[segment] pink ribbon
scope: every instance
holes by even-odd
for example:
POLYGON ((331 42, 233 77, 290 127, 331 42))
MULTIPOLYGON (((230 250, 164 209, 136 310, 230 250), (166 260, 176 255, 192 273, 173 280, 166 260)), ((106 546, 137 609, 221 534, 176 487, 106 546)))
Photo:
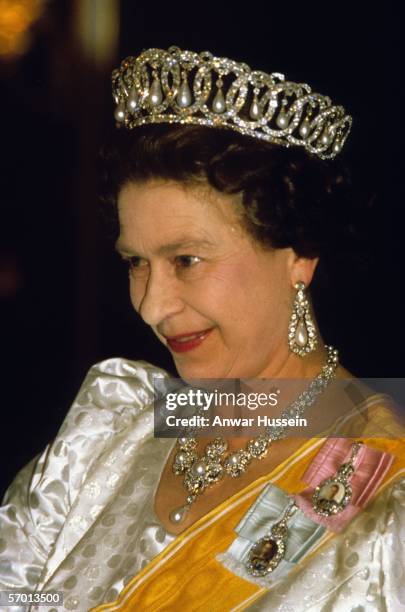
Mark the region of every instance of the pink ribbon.
POLYGON ((309 486, 299 494, 293 496, 297 505, 310 519, 334 532, 339 532, 364 508, 373 496, 392 464, 394 457, 390 454, 362 445, 353 462, 355 469, 353 476, 348 480, 352 490, 351 502, 340 513, 327 517, 319 515, 312 509, 312 497, 315 489, 323 480, 334 476, 340 466, 350 460, 353 441, 346 438, 329 438, 308 467, 302 478, 309 486))

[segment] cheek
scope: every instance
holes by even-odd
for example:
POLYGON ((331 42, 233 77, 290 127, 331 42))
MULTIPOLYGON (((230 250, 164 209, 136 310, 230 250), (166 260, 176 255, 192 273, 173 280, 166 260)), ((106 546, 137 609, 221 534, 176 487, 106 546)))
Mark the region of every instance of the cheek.
POLYGON ((231 281, 218 286, 218 291, 222 291, 223 298, 222 302, 224 306, 222 310, 226 313, 226 320, 233 324, 237 322, 238 327, 244 335, 249 328, 252 334, 256 334, 258 329, 264 331, 270 329, 274 330, 285 325, 285 317, 289 317, 287 303, 285 282, 271 266, 257 266, 253 260, 250 266, 239 266, 231 277, 226 280, 231 281))
POLYGON ((130 271, 129 276, 129 285, 130 299, 134 309, 139 312, 140 307, 145 291, 145 283, 140 279, 135 280, 130 271))
POLYGON ((215 322, 223 329, 231 328, 234 330, 236 325, 240 324, 242 318, 246 318, 249 301, 250 293, 241 280, 238 267, 227 266, 225 272, 223 269, 217 270, 204 279, 204 282, 195 285, 187 297, 188 304, 211 320, 215 322))

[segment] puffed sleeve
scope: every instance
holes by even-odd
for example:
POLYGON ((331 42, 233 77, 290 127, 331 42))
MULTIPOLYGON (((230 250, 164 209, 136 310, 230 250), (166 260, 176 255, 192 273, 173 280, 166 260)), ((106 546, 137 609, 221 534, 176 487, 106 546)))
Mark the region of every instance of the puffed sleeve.
POLYGON ((46 489, 38 486, 50 448, 49 445, 42 454, 30 462, 18 475, 6 493, 0 512, 0 591, 15 588, 23 588, 29 590, 37 584, 43 566, 46 561, 52 541, 52 532, 57 533, 64 516, 60 507, 49 508, 46 489), (37 523, 35 515, 37 509, 41 504, 48 509, 48 519, 47 530, 37 523))
POLYGON ((47 561, 53 552, 59 535, 89 471, 104 451, 114 436, 132 427, 136 418, 150 405, 154 395, 153 377, 163 378, 166 373, 148 364, 116 358, 107 360, 91 368, 53 443, 47 446, 43 453, 31 461, 18 475, 6 493, 0 512, 0 590, 19 588, 34 591, 40 581, 47 561))

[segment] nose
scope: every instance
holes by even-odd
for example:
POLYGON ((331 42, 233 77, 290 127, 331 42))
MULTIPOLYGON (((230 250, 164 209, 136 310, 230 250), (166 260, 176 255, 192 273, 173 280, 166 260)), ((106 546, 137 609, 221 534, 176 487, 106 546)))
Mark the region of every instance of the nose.
POLYGON ((165 320, 182 311, 183 307, 183 302, 180 295, 180 290, 177 279, 162 272, 152 269, 144 285, 141 293, 136 301, 138 305, 136 309, 142 318, 144 322, 151 326, 156 327, 165 320))

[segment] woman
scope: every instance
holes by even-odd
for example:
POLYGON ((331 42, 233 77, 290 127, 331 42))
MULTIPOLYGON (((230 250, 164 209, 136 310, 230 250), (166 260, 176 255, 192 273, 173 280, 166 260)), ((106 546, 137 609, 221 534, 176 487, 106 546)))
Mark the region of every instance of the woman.
POLYGON ((107 157, 108 198, 117 204, 120 231, 116 249, 128 264, 131 300, 134 308, 171 352, 180 378, 229 379, 306 379, 307 392, 294 396, 288 388, 280 403, 283 414, 319 423, 320 438, 289 437, 285 426, 266 429, 257 437, 247 431, 228 440, 185 437, 178 440, 153 438, 154 382, 166 382, 166 373, 146 363, 114 359, 93 366, 55 441, 16 478, 2 508, 1 588, 26 588, 38 592, 63 591, 65 609, 184 610, 361 610, 365 599, 369 610, 399 610, 402 565, 394 537, 400 527, 401 484, 399 478, 404 462, 397 425, 385 397, 371 394, 338 363, 337 351, 324 345, 306 294, 320 257, 340 247, 346 235, 341 223, 348 200, 346 175, 334 159, 342 147, 352 122, 342 109, 303 85, 284 82, 282 75, 253 72, 245 65, 204 54, 171 50, 150 50, 125 61, 112 77, 117 121, 122 127, 107 157), (332 385, 332 381, 351 381, 350 393, 332 385), (326 486, 343 494, 325 499, 326 486), (335 405, 344 417, 336 422, 335 405))

